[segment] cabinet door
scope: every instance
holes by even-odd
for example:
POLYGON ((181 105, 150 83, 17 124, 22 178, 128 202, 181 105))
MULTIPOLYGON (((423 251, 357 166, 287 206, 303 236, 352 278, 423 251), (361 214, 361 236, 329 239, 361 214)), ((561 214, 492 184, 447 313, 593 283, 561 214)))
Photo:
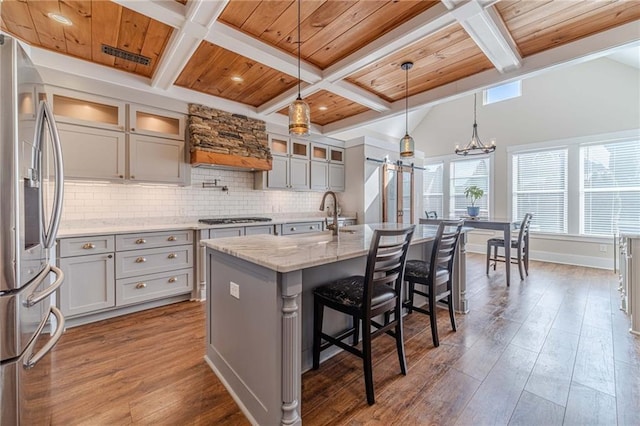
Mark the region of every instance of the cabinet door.
POLYGON ((329 160, 330 162, 338 164, 344 164, 344 148, 330 147, 329 160))
POLYGON ((215 228, 209 230, 209 239, 229 237, 244 236, 244 227, 232 227, 230 228, 215 228))
POLYGON ((274 226, 272 225, 262 225, 258 226, 247 226, 245 229, 245 235, 255 235, 266 234, 273 235, 274 233, 274 226))
POLYGON ((267 184, 268 188, 273 188, 284 189, 288 188, 289 161, 288 157, 282 157, 273 155, 272 170, 267 172, 267 184))
POLYGON ((186 163, 184 157, 184 142, 180 141, 148 136, 130 134, 129 147, 129 179, 137 181, 165 183, 186 183, 186 163))
POLYGON ((329 186, 332 190, 339 191, 345 191, 345 165, 329 163, 329 186))
POLYGON ((56 89, 51 97, 52 101, 52 107, 55 118, 58 123, 67 123, 115 130, 124 131, 125 127, 125 103, 111 99, 101 97, 62 89, 56 89))
POLYGON ((311 161, 310 165, 311 173, 311 189, 315 190, 324 191, 328 188, 328 177, 329 163, 325 162, 317 161, 311 161))
POLYGON ((92 312, 115 306, 114 255, 110 254, 104 254, 61 258, 58 263, 65 275, 65 280, 59 291, 60 299, 60 308, 65 316, 73 316, 92 312))
POLYGON ((301 140, 291 139, 290 150, 289 152, 291 157, 295 158, 304 159, 309 159, 309 142, 301 140))
POLYGON ((133 133, 180 140, 184 140, 185 136, 185 115, 168 111, 136 105, 130 105, 129 114, 130 132, 133 133))
POLYGON ((290 160, 290 188, 297 189, 310 189, 309 178, 309 163, 310 163, 308 159, 300 159, 291 157, 290 160))
POLYGON ((63 151, 65 178, 121 180, 124 179, 125 163, 125 133, 67 124, 59 124, 58 128, 63 151))
POLYGON ((269 140, 271 152, 273 156, 289 156, 289 138, 284 136, 274 135, 269 135, 269 140))

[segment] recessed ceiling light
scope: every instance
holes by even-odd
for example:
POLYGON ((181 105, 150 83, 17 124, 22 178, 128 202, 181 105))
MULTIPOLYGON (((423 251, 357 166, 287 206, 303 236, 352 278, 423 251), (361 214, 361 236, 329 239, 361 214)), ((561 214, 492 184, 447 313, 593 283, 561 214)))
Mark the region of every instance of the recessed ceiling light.
POLYGON ((48 17, 53 20, 64 25, 70 26, 74 23, 68 18, 62 15, 55 13, 51 12, 47 14, 48 17))
POLYGON ((242 77, 238 76, 235 76, 231 77, 231 80, 237 82, 242 82, 245 80, 242 77))
POLYGON ((328 107, 326 106, 321 106, 317 108, 321 111, 325 111, 328 110, 328 107))

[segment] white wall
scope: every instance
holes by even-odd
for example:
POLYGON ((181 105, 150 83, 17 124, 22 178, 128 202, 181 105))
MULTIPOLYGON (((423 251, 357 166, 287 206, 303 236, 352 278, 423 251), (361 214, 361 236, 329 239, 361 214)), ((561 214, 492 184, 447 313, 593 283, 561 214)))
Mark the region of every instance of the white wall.
MULTIPOLYGON (((130 184, 68 181, 65 184, 65 198, 63 208, 63 226, 72 225, 74 221, 99 220, 113 220, 135 218, 200 218, 218 216, 284 213, 319 213, 322 193, 311 192, 270 191, 253 190, 253 172, 234 171, 203 168, 192 168, 191 185, 185 187, 158 185, 130 184), (227 193, 219 189, 202 187, 202 181, 212 181, 218 179, 218 185, 226 185, 230 189, 227 193)), ((338 194, 339 200, 344 196, 338 194)))
MULTIPOLYGON (((492 138, 496 139, 497 148, 494 156, 494 214, 498 217, 509 217, 508 200, 510 195, 508 191, 507 148, 519 145, 629 130, 640 129, 640 70, 605 58, 557 70, 523 81, 521 97, 485 106, 481 105, 482 93, 478 91, 478 131, 483 142, 488 143, 492 138)), ((452 154, 456 145, 465 146, 470 139, 473 121, 473 96, 466 97, 433 107, 430 112, 412 133, 418 148, 425 152, 425 158, 452 154)), ((542 259, 604 267, 613 267, 612 242, 582 239, 536 239, 532 243, 533 256, 542 259), (599 243, 607 244, 607 253, 600 252, 599 243)), ((483 240, 471 238, 471 249, 484 250, 483 240)))

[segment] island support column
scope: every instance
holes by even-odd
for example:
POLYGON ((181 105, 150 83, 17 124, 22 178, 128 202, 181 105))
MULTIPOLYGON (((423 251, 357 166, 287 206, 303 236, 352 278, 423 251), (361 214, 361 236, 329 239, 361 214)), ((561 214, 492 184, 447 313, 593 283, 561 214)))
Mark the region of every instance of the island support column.
POLYGON ((457 312, 464 313, 468 313, 469 311, 468 301, 466 297, 466 242, 467 236, 465 231, 460 234, 456 255, 455 254, 454 267, 455 272, 454 274, 453 287, 454 307, 457 312))
POLYGON ((302 421, 300 413, 301 385, 301 321, 300 308, 301 304, 300 295, 302 291, 302 274, 300 270, 280 275, 280 280, 282 304, 282 425, 300 425, 302 421))

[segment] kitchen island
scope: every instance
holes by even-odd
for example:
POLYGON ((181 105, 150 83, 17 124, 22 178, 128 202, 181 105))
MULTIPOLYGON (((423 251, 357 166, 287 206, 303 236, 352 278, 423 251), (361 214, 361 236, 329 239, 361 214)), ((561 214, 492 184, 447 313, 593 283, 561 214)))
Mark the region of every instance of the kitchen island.
MULTIPOLYGON (((300 424, 301 374, 311 367, 313 303, 312 291, 316 286, 341 277, 364 273, 367 255, 374 228, 398 228, 399 224, 370 224, 345 227, 335 238, 328 232, 291 236, 260 235, 202 241, 207 250, 207 334, 205 359, 227 388, 251 422, 258 424, 300 424)), ((413 238, 408 258, 423 258, 431 248, 437 228, 431 225, 417 225, 413 238)), ((463 235, 458 253, 454 287, 454 305, 458 311, 466 311, 463 235)), ((326 312, 323 326, 331 332, 342 330, 348 326, 350 319, 333 312, 326 312)), ((337 352, 325 351, 324 359, 337 352)))

